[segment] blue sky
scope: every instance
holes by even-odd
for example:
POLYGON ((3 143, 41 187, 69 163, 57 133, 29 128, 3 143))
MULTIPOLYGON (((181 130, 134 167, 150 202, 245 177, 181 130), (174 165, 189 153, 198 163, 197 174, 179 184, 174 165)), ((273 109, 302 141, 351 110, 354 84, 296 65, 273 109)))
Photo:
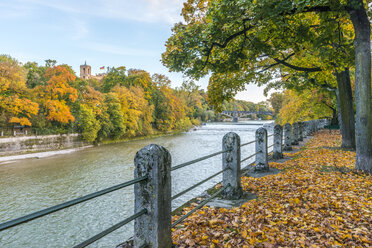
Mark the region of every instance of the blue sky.
MULTIPOLYGON (((180 14, 184 0, 33 0, 0 0, 0 27, 2 35, 0 41, 0 54, 8 54, 22 62, 33 61, 43 64, 45 59, 55 59, 59 63, 69 63, 78 74, 79 66, 85 62, 92 66, 93 73, 100 73, 99 66, 125 66, 129 68, 143 69, 151 73, 162 73, 171 79, 173 87, 180 86, 183 80, 182 73, 171 73, 160 63, 161 53, 165 51, 164 43, 171 34, 171 28, 175 22, 182 21, 180 14)), ((264 100, 263 90, 253 85, 248 85, 246 91, 238 94, 236 98, 256 102, 264 100)), ((206 77, 198 82, 205 90, 208 84, 206 77)))

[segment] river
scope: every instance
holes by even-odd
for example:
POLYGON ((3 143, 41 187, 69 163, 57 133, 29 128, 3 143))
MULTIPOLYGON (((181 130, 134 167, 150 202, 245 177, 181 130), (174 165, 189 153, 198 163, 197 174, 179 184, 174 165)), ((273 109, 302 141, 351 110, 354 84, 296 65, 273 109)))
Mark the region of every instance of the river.
MULTIPOLYGON (((240 135, 242 143, 254 140, 255 130, 263 125, 264 121, 258 122, 251 121, 235 123, 213 123, 205 125, 196 130, 176 135, 98 146, 68 154, 58 155, 40 159, 34 158, 0 164, 0 223, 36 211, 133 179, 133 159, 136 152, 143 147, 149 144, 159 144, 168 149, 171 154, 173 166, 217 151, 222 149, 222 137, 228 132, 233 131, 240 135)), ((71 247, 117 223, 134 213, 133 185, 131 186, 63 210, 4 231, 0 233, 0 248, 11 248, 26 247, 30 248, 59 247, 71 247)), ((222 169, 221 155, 172 172, 172 194, 175 194, 222 169)), ((114 247, 133 235, 133 223, 130 223, 94 243, 89 247, 114 247)), ((200 194, 208 188, 221 181, 222 176, 219 176, 172 202, 172 209, 176 208, 188 200, 200 194)), ((242 148, 241 155, 243 159, 254 153, 254 144, 242 148)), ((253 158, 242 164, 242 168, 251 162, 253 158)))

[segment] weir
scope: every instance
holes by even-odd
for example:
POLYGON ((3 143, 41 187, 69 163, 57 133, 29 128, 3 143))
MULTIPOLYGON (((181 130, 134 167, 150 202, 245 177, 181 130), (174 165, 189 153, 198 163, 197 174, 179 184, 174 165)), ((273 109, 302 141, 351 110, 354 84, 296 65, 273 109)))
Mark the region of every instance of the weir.
POLYGON ((225 116, 231 117, 233 120, 233 122, 238 122, 240 117, 241 118, 254 114, 259 115, 268 115, 273 116, 273 113, 269 111, 237 111, 237 107, 235 104, 234 109, 234 111, 222 111, 221 114, 225 116))
MULTIPOLYGON (((253 168, 257 173, 269 171, 268 154, 273 153, 272 157, 277 158, 283 157, 283 127, 276 125, 273 134, 268 135, 266 129, 262 128, 256 129, 256 139, 241 144, 240 136, 230 131, 223 137, 221 150, 175 166, 171 165, 171 155, 164 147, 157 145, 148 145, 137 152, 134 161, 135 166, 134 179, 72 200, 5 222, 0 224, 0 232, 81 203, 129 186, 134 185, 135 213, 132 215, 86 240, 74 246, 76 248, 85 247, 134 220, 134 247, 162 247, 167 248, 172 246, 171 230, 196 211, 218 196, 222 199, 229 200, 241 199, 243 193, 240 181, 243 173, 247 168, 253 168), (171 191, 171 178, 172 172, 195 163, 217 156, 222 154, 222 167, 220 171, 175 195, 171 191), (177 198, 220 174, 223 174, 222 186, 218 191, 200 203, 192 210, 173 223, 171 223, 171 202, 177 198), (242 159, 241 154, 241 147, 255 144, 256 152, 242 159), (254 156, 256 161, 241 169, 241 164, 254 156), (273 144, 268 146, 268 138, 273 139, 273 144)), ((298 142, 299 134, 303 138, 327 125, 327 120, 313 120, 295 124, 297 129, 294 135, 289 132, 291 125, 287 123, 286 127, 285 140, 298 142)), ((284 147, 289 148, 293 143, 287 142, 284 147)))

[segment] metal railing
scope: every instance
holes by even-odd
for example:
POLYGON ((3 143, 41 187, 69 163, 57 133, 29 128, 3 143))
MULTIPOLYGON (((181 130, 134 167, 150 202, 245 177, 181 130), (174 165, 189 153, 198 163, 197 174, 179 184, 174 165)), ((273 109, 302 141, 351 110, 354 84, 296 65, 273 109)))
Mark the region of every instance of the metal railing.
POLYGON ((208 181, 213 178, 219 175, 228 169, 223 169, 225 170, 222 170, 205 179, 190 187, 173 196, 172 196, 171 200, 174 200, 188 192, 197 187, 208 181))
POLYGON ((225 150, 227 151, 222 151, 210 154, 193 160, 177 165, 171 168, 171 171, 177 170, 186 166, 191 165, 196 163, 213 157, 227 152, 230 150, 225 150))
MULTIPOLYGON (((61 210, 81 203, 95 198, 118 190, 135 184, 144 181, 148 179, 148 177, 144 176, 108 188, 86 195, 54 206, 32 213, 19 218, 14 219, 0 224, 0 232, 19 225, 39 218, 61 210)), ((128 223, 138 217, 146 213, 146 210, 142 209, 142 210, 115 225, 96 235, 76 246, 80 248, 85 247, 119 228, 124 225, 128 223)))
MULTIPOLYGON (((135 227, 135 239, 154 231, 151 226, 161 222, 158 216, 165 216, 157 213, 155 214, 152 208, 155 204, 157 208, 155 212, 168 211, 166 204, 170 204, 174 200, 219 175, 224 174, 221 188, 216 192, 202 201, 188 213, 180 217, 177 221, 162 228, 157 228, 157 231, 161 232, 165 230, 169 230, 179 224, 189 216, 225 191, 229 187, 235 187, 233 182, 241 182, 235 178, 230 179, 241 173, 233 173, 234 170, 245 170, 255 164, 258 159, 262 159, 261 163, 267 163, 268 149, 272 147, 281 153, 282 151, 282 146, 275 146, 275 142, 282 143, 284 139, 283 128, 281 127, 281 136, 271 134, 267 136, 267 131, 261 128, 256 131, 256 138, 263 134, 264 139, 258 138, 252 141, 240 144, 240 139, 238 135, 234 133, 228 133, 229 137, 223 139, 223 147, 229 148, 171 167, 169 153, 166 149, 156 145, 150 145, 143 148, 137 152, 135 160, 135 179, 77 198, 9 221, 0 224, 0 232, 16 226, 42 217, 61 210, 135 184, 135 196, 136 206, 142 207, 134 214, 75 246, 73 248, 81 248, 89 245, 121 227, 138 218, 144 218, 149 215, 148 219, 144 220, 152 223, 146 223, 141 219, 143 226, 135 227), (226 153, 230 155, 222 155, 223 169, 172 196, 171 195, 170 178, 171 172, 213 157, 220 155, 226 153), (238 161, 241 147, 256 143, 256 152, 243 159, 238 161), (254 157, 256 157, 256 161, 252 162, 242 169, 240 169, 240 163, 244 162, 254 157), (273 144, 267 145, 267 137, 273 137, 273 144), (153 199, 154 192, 159 194, 157 199, 153 199), (150 201, 143 204, 136 204, 142 201, 150 201), (159 206, 159 199, 161 199, 163 205, 159 206), (144 227, 151 231, 143 232, 144 227), (264 153, 264 156, 256 156, 260 153, 264 153), (148 195, 152 195, 151 199, 147 199, 148 195), (153 156, 146 157, 152 152, 153 156), (231 173, 227 176, 223 173, 231 173), (149 189, 158 191, 148 191, 149 189), (141 234, 136 236, 136 232, 141 234), (157 149, 157 153, 153 152, 157 149), (167 185, 163 185, 167 181, 167 185)), ((150 237, 150 241, 140 240, 141 248, 144 244, 151 243, 154 248, 159 246, 150 242, 158 239, 150 237)), ((311 128, 310 132, 318 129, 319 124, 314 122, 306 123, 311 128)), ((285 136, 291 140, 291 129, 286 130, 285 136)), ((170 223, 170 205, 169 206, 169 212, 161 212, 167 215, 170 223)), ((172 233, 167 233, 169 241, 172 233)), ((305 125, 296 124, 302 129, 305 125)), ((159 233, 155 234, 151 233, 151 235, 160 235, 159 233)))
MULTIPOLYGON (((227 185, 223 187, 218 191, 208 198, 204 200, 196 206, 196 207, 172 224, 172 228, 176 226, 176 225, 180 223, 197 210, 199 209, 212 200, 220 194, 229 186, 227 185)), ((204 156, 175 166, 171 168, 171 171, 174 171, 189 165, 214 157, 224 153, 230 152, 232 150, 225 150, 221 151, 204 156)), ((222 170, 197 183, 190 187, 182 191, 171 197, 172 201, 201 185, 221 174, 225 171, 226 171, 230 168, 226 168, 222 170)))
POLYGON ((211 196, 203 201, 199 204, 193 209, 189 212, 176 221, 172 224, 172 228, 179 224, 180 223, 197 210, 199 209, 212 200, 220 194, 228 187, 231 185, 226 185, 220 189, 211 196))

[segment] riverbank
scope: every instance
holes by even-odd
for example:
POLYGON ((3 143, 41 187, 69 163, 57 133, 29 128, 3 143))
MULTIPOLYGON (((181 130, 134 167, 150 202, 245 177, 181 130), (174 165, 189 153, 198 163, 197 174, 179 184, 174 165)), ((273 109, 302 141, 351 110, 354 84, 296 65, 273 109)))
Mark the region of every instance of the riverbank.
POLYGON ((79 135, 75 133, 76 134, 58 134, 54 135, 32 136, 24 136, 8 137, 0 138, 0 157, 4 162, 7 158, 14 159, 14 156, 19 156, 21 158, 28 154, 37 153, 41 153, 46 152, 51 153, 67 149, 74 149, 91 145, 89 142, 83 141, 79 135))
MULTIPOLYGON (((119 143, 123 143, 133 141, 176 135, 186 131, 161 132, 159 131, 153 134, 144 136, 135 137, 112 140, 105 140, 98 144, 94 144, 83 142, 79 139, 78 134, 62 135, 31 136, 9 137, 0 139, 0 146, 5 145, 9 148, 12 144, 17 147, 16 151, 11 151, 7 153, 7 149, 0 149, 0 165, 18 161, 19 160, 33 158, 42 158, 71 153, 95 146, 105 145, 119 143), (65 142, 60 140, 65 138, 71 137, 79 141, 77 147, 69 147, 74 146, 74 142, 65 142), (46 141, 41 148, 35 148, 35 144, 41 143, 42 140, 58 140, 58 144, 53 144, 57 142, 46 141), (49 146, 57 149, 50 150, 45 147, 49 146), (69 143, 72 145, 65 145, 69 143)), ((195 126, 188 131, 195 130, 195 126)))
POLYGON ((15 162, 19 160, 33 158, 38 158, 36 159, 44 158, 57 155, 67 154, 82 150, 88 148, 93 147, 91 144, 90 146, 86 146, 77 148, 70 149, 66 149, 55 151, 40 152, 36 152, 25 154, 16 155, 10 156, 4 156, 0 157, 0 165, 3 164, 5 164, 15 162))
MULTIPOLYGON (((324 246, 367 247, 371 245, 370 231, 372 227, 372 217, 370 211, 372 207, 372 176, 353 172, 355 152, 340 150, 340 135, 336 133, 331 134, 327 131, 321 131, 314 136, 302 149, 295 153, 285 153, 287 157, 293 158, 282 163, 271 162, 269 166, 282 170, 279 174, 266 176, 261 178, 247 177, 242 177, 242 185, 245 191, 257 195, 257 199, 246 202, 240 207, 230 209, 210 207, 205 207, 192 215, 180 225, 173 229, 173 243, 179 247, 296 247, 315 247, 324 246)), ((183 214, 191 210, 191 208, 185 208, 183 214)), ((173 222, 180 217, 174 216, 173 222)))

